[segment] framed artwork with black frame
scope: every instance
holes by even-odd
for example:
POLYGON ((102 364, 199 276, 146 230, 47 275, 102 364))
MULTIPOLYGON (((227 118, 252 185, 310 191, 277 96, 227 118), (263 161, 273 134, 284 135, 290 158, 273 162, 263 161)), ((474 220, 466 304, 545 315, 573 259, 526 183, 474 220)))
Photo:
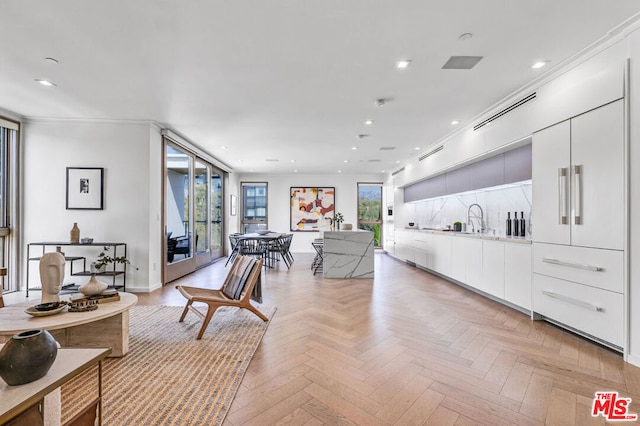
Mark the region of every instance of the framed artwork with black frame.
POLYGON ((79 167, 66 167, 66 209, 71 210, 103 210, 104 168, 79 167))
POLYGON ((329 230, 335 213, 335 187, 290 187, 290 201, 291 205, 290 218, 290 231, 314 231, 329 230))

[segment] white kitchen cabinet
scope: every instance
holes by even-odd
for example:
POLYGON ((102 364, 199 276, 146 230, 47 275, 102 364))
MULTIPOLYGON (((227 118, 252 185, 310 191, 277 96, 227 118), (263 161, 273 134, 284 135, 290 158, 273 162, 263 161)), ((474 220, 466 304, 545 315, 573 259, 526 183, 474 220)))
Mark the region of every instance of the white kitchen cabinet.
POLYGON ((417 265, 425 268, 429 268, 428 263, 430 244, 430 235, 426 233, 416 231, 416 236, 414 242, 414 260, 417 265))
POLYGON ((451 243, 452 237, 447 235, 432 234, 433 248, 433 270, 445 276, 450 276, 451 272, 452 258, 451 247, 452 247, 451 243))
POLYGON ((469 238, 453 237, 451 243, 451 272, 450 277, 457 281, 464 283, 466 282, 466 260, 467 256, 466 254, 469 238))
POLYGON ((532 310, 548 319, 565 325, 617 347, 622 347, 624 324, 624 235, 626 231, 625 216, 624 106, 622 100, 618 100, 533 134, 532 169, 533 191, 532 224, 533 253, 532 258, 533 281, 532 310))
POLYGON ((505 249, 504 258, 505 262, 504 273, 504 299, 513 304, 521 307, 527 310, 531 310, 532 304, 531 300, 532 298, 532 247, 528 244, 505 244, 505 249))
POLYGON ((411 262, 415 262, 415 250, 413 246, 413 237, 417 231, 405 230, 396 229, 395 236, 395 247, 394 251, 396 257, 411 262))
POLYGON ((471 238, 467 238, 467 248, 465 253, 466 257, 465 261, 466 271, 466 284, 475 288, 481 289, 483 285, 483 242, 481 239, 471 238))
POLYGON ((624 341, 624 298, 622 294, 556 278, 534 273, 533 278, 533 302, 537 313, 601 340, 606 343, 622 348, 624 341))
POLYGON ((533 137, 532 158, 533 203, 532 208, 532 236, 534 241, 549 243, 622 250, 624 238, 624 128, 623 102, 619 100, 535 133, 533 137))
POLYGON ((505 257, 505 243, 497 241, 482 241, 482 274, 480 290, 502 299, 504 299, 505 257))

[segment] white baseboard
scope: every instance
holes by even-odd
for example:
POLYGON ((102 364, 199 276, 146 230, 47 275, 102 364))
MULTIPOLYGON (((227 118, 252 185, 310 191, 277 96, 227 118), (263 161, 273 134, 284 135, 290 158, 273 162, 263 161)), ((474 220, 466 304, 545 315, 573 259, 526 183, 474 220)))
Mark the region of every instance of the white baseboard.
POLYGON ((625 358, 625 361, 637 367, 640 367, 640 357, 629 354, 627 354, 625 358))
POLYGON ((129 285, 126 286, 126 290, 127 292, 136 293, 149 293, 161 288, 162 288, 162 283, 156 283, 151 284, 147 287, 140 287, 129 285))

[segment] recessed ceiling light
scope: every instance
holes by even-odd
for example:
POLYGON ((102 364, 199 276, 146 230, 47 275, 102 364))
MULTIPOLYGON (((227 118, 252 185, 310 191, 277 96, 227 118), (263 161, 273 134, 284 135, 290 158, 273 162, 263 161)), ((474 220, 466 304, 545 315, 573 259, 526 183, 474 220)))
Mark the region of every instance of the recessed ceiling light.
POLYGON ((385 170, 381 170, 381 173, 385 173, 385 170))
POLYGON ((396 163, 400 163, 400 160, 396 160, 396 163))
POLYGON ((352 150, 356 150, 359 148, 357 146, 353 146, 352 149, 352 150))
POLYGON ((420 150, 420 147, 415 147, 415 150, 420 150))
POLYGON ((411 62, 412 61, 408 59, 404 59, 402 60, 398 60, 396 63, 396 68, 399 69, 406 69, 410 66, 411 62))
POLYGON ((238 163, 242 163, 244 161, 242 159, 238 159, 237 161, 238 163))
POLYGON ((295 163, 296 161, 292 159, 293 160, 290 160, 291 163, 295 163))
POLYGON ((537 69, 541 68, 547 65, 549 61, 539 61, 535 63, 530 68, 537 69))
POLYGON ((470 33, 464 33, 460 35, 458 39, 461 41, 464 41, 469 39, 473 37, 474 36, 470 33))
POLYGON ((293 170, 294 173, 298 173, 298 170, 296 169, 293 170))
POLYGON ((220 146, 219 148, 225 150, 229 148, 226 146, 220 146))
POLYGON ((368 126, 372 125, 374 122, 373 120, 369 119, 367 120, 365 120, 364 124, 368 126))
POLYGON ((54 83, 48 80, 44 79, 34 79, 35 81, 44 86, 51 87, 55 87, 58 86, 54 83))
POLYGON ((454 120, 450 123, 453 125, 455 125, 459 124, 459 121, 458 120, 454 120))
POLYGON ((347 163, 349 162, 349 160, 345 160, 342 162, 347 163))
POLYGON ((342 170, 338 170, 337 173, 342 173, 342 170))

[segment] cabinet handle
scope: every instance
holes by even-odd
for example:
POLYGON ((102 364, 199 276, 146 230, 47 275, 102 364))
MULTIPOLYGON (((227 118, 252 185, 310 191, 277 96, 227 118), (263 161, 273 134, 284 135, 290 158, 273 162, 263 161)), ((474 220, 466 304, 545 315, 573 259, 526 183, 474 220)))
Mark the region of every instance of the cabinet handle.
POLYGON ((567 168, 558 168, 558 206, 559 220, 559 224, 563 225, 567 225, 566 187, 567 168))
POLYGON ((558 294, 550 291, 542 290, 542 293, 547 296, 573 304, 587 309, 596 311, 601 313, 604 309, 603 308, 589 303, 563 295, 558 294))
POLYGON ((556 259, 544 257, 542 259, 543 262, 548 263, 575 268, 587 270, 589 271, 600 272, 604 271, 604 268, 596 266, 580 264, 563 261, 556 259))
POLYGON ((582 225, 581 214, 581 201, 582 197, 581 178, 581 167, 582 166, 578 165, 573 166, 574 182, 574 225, 582 225))

